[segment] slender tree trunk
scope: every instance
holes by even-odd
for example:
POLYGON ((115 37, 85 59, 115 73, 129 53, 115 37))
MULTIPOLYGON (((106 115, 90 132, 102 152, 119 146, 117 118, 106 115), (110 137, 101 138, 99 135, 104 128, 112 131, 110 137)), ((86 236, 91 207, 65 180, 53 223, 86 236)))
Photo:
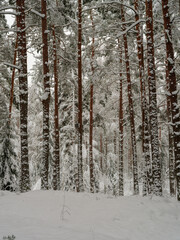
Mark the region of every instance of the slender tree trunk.
MULTIPOLYGON (((12 71, 11 84, 11 88, 10 97, 9 112, 9 120, 11 119, 12 107, 13 103, 14 87, 15 70, 15 69, 14 67, 12 71)), ((13 65, 16 65, 16 60, 17 56, 18 38, 16 38, 16 42, 15 46, 14 55, 13 65)))
POLYGON ((54 78, 55 82, 54 87, 54 95, 55 103, 54 120, 55 126, 54 139, 55 140, 54 147, 54 154, 53 173, 53 189, 55 190, 60 189, 60 158, 59 139, 59 120, 58 101, 58 78, 57 59, 57 55, 56 42, 55 27, 54 25, 52 29, 53 35, 53 40, 54 62, 54 78))
POLYGON ((44 86, 43 105, 43 154, 42 161, 43 159, 42 179, 42 189, 48 190, 48 179, 49 159, 49 114, 50 94, 50 89, 48 59, 48 42, 47 23, 47 11, 46 0, 41 0, 41 11, 44 16, 43 18, 42 16, 42 30, 43 50, 43 70, 44 86))
POLYGON ((154 53, 154 47, 153 26, 153 19, 152 4, 152 0, 146 0, 146 24, 147 48, 147 52, 148 68, 148 72, 149 94, 149 101, 150 125, 150 129, 152 156, 152 167, 153 187, 153 191, 155 195, 161 196, 162 194, 162 188, 161 171, 161 167, 159 155, 159 149, 158 132, 158 128, 157 107, 156 86, 155 68, 154 53))
MULTIPOLYGON (((130 69, 129 59, 128 48, 127 35, 125 34, 123 35, 124 43, 125 54, 126 66, 127 77, 128 87, 128 94, 129 108, 130 116, 131 134, 132 147, 133 159, 133 171, 134 189, 134 193, 135 195, 139 194, 139 190, 138 175, 137 155, 136 140, 135 130, 134 115, 133 103, 132 96, 131 82, 130 69)), ((121 10, 122 22, 125 22, 125 19, 123 7, 121 4, 121 10)), ((123 24, 123 31, 125 31, 125 27, 123 24)))
POLYGON ((21 177, 20 188, 21 192, 26 192, 26 191, 30 190, 29 168, 28 155, 28 131, 27 127, 28 119, 28 88, 27 67, 27 58, 26 39, 26 35, 25 28, 26 30, 25 21, 25 7, 24 0, 16 0, 17 12, 17 26, 18 32, 17 30, 18 59, 20 68, 19 73, 19 87, 20 109, 20 127, 21 149, 21 177))
POLYGON ((124 195, 124 186, 123 169, 123 165, 124 167, 123 160, 123 86, 122 69, 122 47, 119 39, 118 38, 118 43, 120 63, 120 81, 119 104, 119 195, 122 196, 124 195))
POLYGON ((82 5, 81 0, 78 0, 78 181, 77 192, 80 192, 84 190, 83 183, 83 168, 82 149, 82 139, 83 133, 82 114, 82 52, 81 48, 82 44, 82 5))
MULTIPOLYGON (((150 181, 151 171, 150 153, 149 144, 149 138, 148 119, 148 113, 147 109, 146 92, 145 88, 144 69, 144 60, 143 45, 141 33, 140 26, 139 24, 136 25, 137 37, 137 48, 138 52, 139 68, 139 72, 141 91, 141 101, 142 121, 142 144, 143 158, 145 159, 144 166, 143 187, 143 196, 147 195, 148 189, 150 190, 151 189, 150 185, 151 179, 150 181)), ((139 5, 139 0, 135 0, 135 9, 137 13, 139 11, 138 3, 139 5)), ((138 21, 139 19, 139 15, 137 14, 135 16, 135 20, 138 21)))
MULTIPOLYGON (((94 192, 94 171, 93 154, 93 86, 93 80, 92 80, 90 88, 90 125, 89 132, 90 130, 89 139, 89 158, 90 176, 90 190, 93 194, 94 192)), ((93 33, 92 38, 92 53, 91 60, 92 78, 94 75, 94 41, 94 24, 93 20, 92 9, 90 12, 90 16, 91 20, 93 33)))
POLYGON ((100 134, 100 167, 102 174, 103 172, 103 147, 102 138, 102 134, 100 134))
POLYGON ((117 140, 116 131, 114 131, 114 153, 116 156, 117 152, 117 146, 116 142, 117 140))
MULTIPOLYGON (((170 126, 172 122, 171 111, 171 100, 169 94, 167 96, 167 111, 168 127, 169 145, 169 180, 170 194, 171 196, 175 196, 176 191, 175 188, 175 161, 173 151, 174 146, 173 141, 173 133, 172 126, 170 126)), ((169 77, 168 64, 166 59, 166 78, 167 88, 167 92, 169 92, 169 77)))
POLYGON ((169 12, 168 0, 164 0, 162 1, 162 5, 164 24, 165 36, 166 46, 167 62, 166 60, 167 76, 167 81, 168 85, 170 102, 171 108, 172 119, 173 131, 174 149, 175 163, 175 169, 177 188, 177 198, 179 202, 180 200, 180 116, 178 104, 177 93, 177 86, 175 70, 175 66, 174 51, 172 43, 172 39, 171 24, 169 12))

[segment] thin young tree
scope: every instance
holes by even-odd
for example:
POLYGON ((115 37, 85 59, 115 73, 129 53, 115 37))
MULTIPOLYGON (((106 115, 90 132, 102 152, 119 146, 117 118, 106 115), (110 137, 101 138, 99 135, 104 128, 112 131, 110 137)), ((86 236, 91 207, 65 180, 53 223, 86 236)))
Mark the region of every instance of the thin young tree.
POLYGON ((53 49, 54 67, 54 99, 55 103, 54 118, 54 152, 53 171, 53 189, 55 190, 60 189, 60 158, 59 139, 59 119, 58 100, 58 80, 57 57, 56 37, 55 30, 55 28, 54 24, 52 28, 53 40, 53 49))
MULTIPOLYGON (((173 135, 172 122, 171 105, 171 100, 169 94, 167 94, 167 110, 168 128, 168 132, 169 154, 169 184, 170 194, 171 196, 175 196, 176 191, 175 180, 175 164, 174 153, 173 149, 174 149, 173 139, 173 135)), ((166 76, 167 92, 169 92, 169 77, 168 64, 166 59, 166 76)))
MULTIPOLYGON (((90 88, 90 118, 89 135, 89 159, 90 177, 90 190, 93 194, 94 192, 94 171, 93 154, 93 90, 94 86, 93 83, 93 79, 92 79, 91 83, 90 88)), ((92 49, 91 62, 92 78, 93 78, 94 74, 94 40, 95 42, 94 34, 95 26, 94 26, 92 10, 90 10, 90 15, 92 27, 93 32, 92 33, 92 49)))
POLYGON ((83 166, 82 147, 83 133, 82 114, 82 4, 81 0, 78 0, 78 175, 77 188, 77 192, 79 192, 83 191, 84 187, 83 186, 83 166))
POLYGON ((175 69, 174 48, 173 50, 172 38, 171 23, 169 11, 169 5, 168 0, 162 0, 162 7, 164 23, 165 38, 166 48, 167 59, 166 62, 166 73, 169 95, 170 101, 170 105, 172 117, 173 134, 174 146, 175 165, 175 169, 177 188, 177 198, 179 202, 180 200, 180 116, 178 103, 177 94, 177 86, 175 69))
MULTIPOLYGON (((16 71, 15 66, 12 71, 11 84, 10 98, 9 111, 9 120, 11 119, 12 107, 13 103, 14 87, 15 71, 15 69, 16 71)), ((16 65, 17 55, 18 39, 16 38, 15 48, 14 53, 13 65, 16 65)))
MULTIPOLYGON (((134 189, 134 193, 135 195, 139 194, 139 187, 138 172, 137 155, 136 138, 135 131, 134 112, 132 94, 131 80, 130 69, 129 56, 128 49, 127 33, 123 34, 124 48, 125 54, 126 70, 128 87, 127 92, 128 90, 129 111, 130 115, 131 136, 132 147, 133 159, 133 173, 134 189)), ((125 17, 124 12, 123 5, 121 5, 121 14, 122 22, 125 23, 125 17)), ((122 28, 123 33, 126 29, 125 25, 123 23, 122 28)))
POLYGON ((42 173, 41 177, 42 183, 41 185, 42 189, 47 190, 48 188, 48 179, 49 159, 49 114, 50 94, 49 70, 48 61, 48 41, 47 20, 47 1, 45 0, 41 0, 41 13, 43 14, 42 21, 42 32, 43 52, 43 70, 44 90, 44 94, 42 99, 43 107, 43 152, 42 161, 43 165, 42 168, 42 173))
POLYGON ((155 195, 161 196, 162 194, 162 188, 161 171, 161 167, 159 153, 159 148, 158 129, 158 125, 157 108, 157 104, 156 83, 155 69, 154 50, 154 43, 153 22, 153 15, 152 4, 152 0, 146 0, 146 27, 147 47, 147 51, 148 73, 149 95, 149 114, 150 122, 149 120, 150 126, 150 138, 152 154, 152 167, 153 187, 153 191, 155 195))
POLYGON ((24 0, 16 0, 17 16, 17 36, 18 54, 19 76, 19 87, 20 109, 20 127, 21 149, 21 171, 20 188, 21 192, 25 192, 29 190, 30 190, 29 168, 28 155, 28 131, 27 127, 28 121, 28 88, 27 67, 27 58, 26 37, 26 33, 25 28, 26 30, 25 21, 25 5, 24 0))
POLYGON ((124 138, 123 133, 123 84, 122 67, 122 44, 120 41, 120 39, 118 39, 119 58, 120 66, 120 74, 119 72, 120 80, 119 98, 119 195, 122 196, 124 195, 124 186, 123 169, 123 136, 124 138))

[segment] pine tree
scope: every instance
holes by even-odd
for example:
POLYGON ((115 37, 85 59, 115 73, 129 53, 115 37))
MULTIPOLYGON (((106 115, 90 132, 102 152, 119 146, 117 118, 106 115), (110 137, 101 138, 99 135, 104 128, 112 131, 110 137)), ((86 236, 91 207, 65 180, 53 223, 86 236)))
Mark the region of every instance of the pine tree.
MULTIPOLYGON (((90 190, 93 194, 94 192, 94 171, 93 154, 93 90, 94 86, 93 84, 93 80, 92 81, 90 87, 90 119, 89 142, 89 159, 90 177, 90 190)), ((92 24, 93 31, 92 42, 92 53, 91 60, 92 78, 93 78, 94 74, 94 40, 94 33, 95 27, 94 25, 92 11, 90 11, 90 16, 92 24)))
POLYGON ((146 0, 146 24, 147 50, 148 72, 149 94, 149 101, 150 123, 150 129, 152 157, 152 165, 153 187, 153 191, 155 195, 161 196, 162 194, 162 188, 161 171, 159 154, 159 150, 158 129, 157 108, 156 83, 155 69, 154 50, 154 44, 153 23, 153 15, 152 4, 152 0, 146 0))
POLYGON ((0 110, 1 114, 0 119, 0 166, 0 189, 3 190, 15 191, 18 187, 18 175, 17 156, 14 150, 14 148, 12 140, 13 136, 12 135, 12 130, 10 129, 10 125, 8 119, 8 114, 7 107, 5 101, 5 97, 2 93, 0 96, 0 110))
POLYGON ((26 33, 25 28, 26 30, 25 21, 25 7, 24 0, 16 0, 17 13, 17 26, 18 32, 17 30, 18 53, 19 75, 19 87, 20 109, 20 126, 21 148, 21 179, 20 186, 21 192, 29 191, 30 187, 29 170, 28 149, 28 131, 27 127, 28 121, 28 88, 27 67, 27 60, 26 39, 26 33))
POLYGON ((43 17, 42 18, 42 31, 43 51, 43 69, 44 89, 44 94, 42 99, 43 105, 43 155, 42 160, 43 164, 42 175, 42 189, 48 190, 48 181, 49 161, 49 114, 50 94, 50 85, 48 59, 48 41, 47 36, 48 38, 47 23, 47 1, 45 0, 41 0, 41 13, 45 16, 43 17))
POLYGON ((83 191, 83 166, 82 151, 82 147, 83 141, 82 143, 83 132, 82 113, 82 4, 81 0, 78 0, 78 182, 77 191, 79 192, 83 191))
POLYGON ((180 143, 180 116, 178 103, 177 98, 177 87, 175 69, 174 51, 173 48, 172 41, 171 24, 169 10, 168 0, 164 0, 163 2, 162 0, 162 7, 164 23, 165 38, 166 46, 167 61, 166 61, 168 90, 169 90, 170 99, 171 107, 172 120, 173 130, 174 148, 175 164, 175 169, 177 188, 177 198, 179 202, 180 200, 180 143))
MULTIPOLYGON (((136 138, 135 132, 134 113, 133 102, 132 95, 131 78, 130 71, 129 56, 128 49, 127 34, 125 34, 123 35, 124 47, 125 54, 126 70, 128 87, 128 96, 129 106, 130 118, 131 136, 132 147, 133 159, 133 171, 134 189, 134 195, 139 194, 139 190, 138 175, 137 155, 136 138)), ((121 13, 122 21, 124 24, 125 20, 124 11, 122 4, 121 7, 121 13)), ((127 30, 126 29, 124 25, 122 27, 123 32, 124 31, 127 30)))
POLYGON ((56 39, 55 31, 55 27, 54 25, 52 30, 53 34, 53 41, 54 59, 54 81, 55 79, 54 88, 54 95, 55 107, 54 122, 55 126, 53 127, 55 128, 54 139, 55 143, 54 144, 54 154, 53 179, 53 189, 55 190, 60 189, 60 158, 59 139, 59 123, 58 98, 58 74, 57 63, 58 59, 57 58, 56 39))

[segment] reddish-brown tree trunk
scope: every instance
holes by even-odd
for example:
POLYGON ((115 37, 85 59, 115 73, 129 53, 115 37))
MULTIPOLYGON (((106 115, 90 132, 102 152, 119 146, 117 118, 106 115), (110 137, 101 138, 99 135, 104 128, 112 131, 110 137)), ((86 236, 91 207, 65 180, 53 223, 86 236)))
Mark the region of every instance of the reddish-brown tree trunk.
POLYGON ((152 0, 146 0, 146 25, 147 49, 148 71, 149 94, 149 102, 150 124, 150 135, 151 139, 152 161, 152 167, 153 187, 153 191, 155 195, 161 196, 162 194, 162 188, 161 171, 161 167, 159 155, 159 149, 158 132, 158 128, 157 107, 156 86, 155 68, 154 53, 154 47, 153 26, 153 19, 152 4, 152 0))
POLYGON ((53 172, 53 189, 55 190, 60 189, 60 158, 59 139, 59 120, 58 101, 58 78, 57 59, 57 54, 56 43, 55 26, 52 27, 53 39, 53 44, 54 70, 54 82, 55 80, 54 89, 55 108, 54 115, 54 129, 55 127, 54 136, 54 155, 53 172))
POLYGON ((118 40, 119 55, 120 61, 120 74, 119 72, 120 80, 120 84, 119 101, 119 195, 122 196, 124 195, 124 188, 123 167, 124 166, 123 161, 123 86, 122 69, 122 43, 121 45, 119 38, 118 40))
MULTIPOLYGON (((10 97, 9 112, 9 120, 11 119, 12 107, 13 103, 14 87, 15 70, 15 69, 14 67, 12 71, 11 84, 11 88, 10 97)), ((16 41, 14 53, 13 65, 16 65, 16 60, 17 56, 18 38, 16 38, 16 41)))
POLYGON ((44 16, 43 18, 42 16, 42 31, 43 51, 43 69, 44 89, 44 93, 42 101, 43 105, 43 155, 42 160, 43 164, 42 168, 41 187, 46 190, 48 189, 48 179, 49 159, 49 114, 50 94, 50 85, 48 59, 48 41, 47 22, 47 9, 46 0, 41 0, 41 11, 44 16))
MULTIPOLYGON (((93 154, 93 80, 91 81, 90 90, 90 117, 89 138, 89 159, 90 177, 90 190, 93 194, 94 192, 94 171, 93 154)), ((94 76, 94 42, 94 24, 93 20, 92 9, 90 12, 90 16, 91 20, 93 33, 92 38, 92 52, 91 61, 92 77, 94 76)))
MULTIPOLYGON (((124 45, 125 54, 126 68, 127 75, 128 91, 129 110, 130 116, 131 135, 132 146, 133 160, 133 171, 134 189, 134 195, 139 194, 139 190, 138 175, 137 155, 136 140, 135 130, 134 115, 133 103, 132 96, 131 80, 130 71, 129 56, 128 52, 128 48, 127 35, 125 34, 123 35, 124 45)), ((122 22, 125 22, 125 19, 123 7, 121 4, 121 12, 122 22)), ((126 29, 124 25, 122 26, 124 32, 126 29)))
POLYGON ((166 46, 167 62, 166 60, 167 75, 167 79, 168 87, 171 109, 172 119, 173 133, 174 147, 175 165, 175 169, 177 188, 177 198, 179 202, 180 200, 180 116, 178 103, 177 94, 177 86, 175 70, 175 66, 174 51, 172 43, 172 39, 171 24, 169 11, 168 0, 163 0, 162 3, 162 7, 164 23, 165 36, 166 46))
POLYGON ((28 155, 28 131, 27 127, 28 119, 28 88, 27 67, 27 58, 26 39, 26 35, 25 28, 26 30, 25 21, 25 7, 24 0, 16 0, 17 13, 17 26, 18 32, 17 30, 18 59, 18 63, 20 67, 19 74, 19 87, 20 109, 20 127, 21 149, 21 171, 20 188, 21 192, 24 192, 30 190, 29 168, 28 155))
MULTIPOLYGON (((148 119, 148 115, 147 106, 146 95, 144 73, 144 60, 143 45, 141 33, 140 26, 139 24, 136 25, 137 37, 137 46, 138 54, 139 68, 139 72, 141 91, 141 101, 142 121, 142 145, 143 157, 145 161, 144 163, 143 190, 143 195, 146 195, 149 189, 149 194, 151 189, 150 185, 151 179, 150 180, 151 172, 150 152, 149 145, 149 138, 148 119)), ((138 3, 139 5, 139 0, 135 0, 135 9, 138 14, 139 8, 138 3)), ((139 15, 137 14, 135 16, 135 20, 139 22, 139 15)))
MULTIPOLYGON (((169 144, 169 180, 170 194, 171 196, 175 196, 176 192, 175 181, 175 161, 173 151, 174 146, 173 141, 173 132, 171 124, 172 123, 171 104, 171 100, 169 94, 167 94, 167 112, 168 126, 169 144)), ((169 77, 168 64, 166 59, 166 78, 167 88, 167 92, 169 92, 169 77)))
POLYGON ((83 133, 82 114, 82 48, 81 50, 82 42, 82 5, 81 0, 78 0, 78 177, 77 192, 80 192, 84 190, 83 183, 83 168, 82 149, 82 141, 83 133))

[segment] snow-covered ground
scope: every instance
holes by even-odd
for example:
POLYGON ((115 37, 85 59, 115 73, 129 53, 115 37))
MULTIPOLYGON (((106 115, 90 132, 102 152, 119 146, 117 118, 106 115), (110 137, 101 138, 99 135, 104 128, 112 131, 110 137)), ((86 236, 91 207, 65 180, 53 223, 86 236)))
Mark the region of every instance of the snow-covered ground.
POLYGON ((47 191, 33 191, 24 194, 20 194, 5 192, 0 192, 0 240, 5 236, 11 235, 15 235, 17 240, 153 240, 180 240, 180 204, 175 199, 167 198, 148 197, 144 198, 138 196, 120 197, 111 197, 107 195, 98 194, 78 193, 47 191))

